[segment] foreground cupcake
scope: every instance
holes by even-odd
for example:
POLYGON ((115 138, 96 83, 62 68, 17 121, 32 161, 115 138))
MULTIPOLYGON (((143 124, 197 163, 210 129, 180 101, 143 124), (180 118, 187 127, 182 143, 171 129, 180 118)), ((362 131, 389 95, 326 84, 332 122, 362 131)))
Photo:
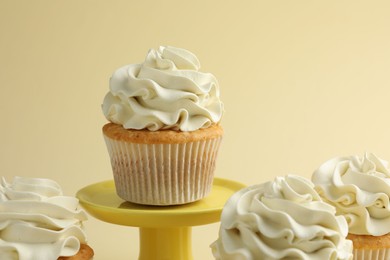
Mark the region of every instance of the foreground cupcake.
POLYGON ((79 208, 78 200, 76 198, 62 195, 62 191, 59 185, 55 182, 49 179, 27 178, 15 177, 11 184, 7 183, 3 178, 0 184, 0 259, 15 260, 53 260, 58 259, 85 260, 92 259, 94 252, 86 243, 86 235, 82 228, 82 222, 87 219, 86 213, 79 208))
POLYGON ((154 205, 167 205, 182 204, 199 200, 207 196, 211 189, 214 173, 216 159, 223 132, 219 123, 223 112, 223 105, 219 98, 219 87, 216 79, 212 74, 199 72, 200 65, 196 56, 187 50, 171 47, 160 47, 156 50, 152 48, 148 53, 144 63, 127 65, 116 70, 110 80, 110 90, 104 99, 102 107, 105 116, 111 123, 104 125, 103 132, 111 160, 116 189, 118 196, 127 201, 141 204, 154 205))
POLYGON ((322 201, 318 194, 314 189, 314 185, 308 180, 298 176, 290 175, 284 177, 278 177, 273 181, 248 187, 239 191, 232 196, 225 205, 222 213, 220 230, 218 240, 211 245, 214 257, 218 259, 228 260, 259 259, 288 259, 321 260, 352 259, 352 242, 344 238, 348 232, 347 224, 344 218, 340 216, 335 216, 335 208, 322 201))
POLYGON ((371 153, 367 153, 363 157, 355 156, 338 157, 330 160, 321 165, 313 174, 312 179, 321 195, 327 202, 336 207, 337 214, 345 217, 349 226, 349 233, 348 238, 353 241, 354 249, 354 259, 364 259, 369 260, 378 259, 390 259, 390 207, 389 203, 390 191, 390 171, 388 163, 371 153))

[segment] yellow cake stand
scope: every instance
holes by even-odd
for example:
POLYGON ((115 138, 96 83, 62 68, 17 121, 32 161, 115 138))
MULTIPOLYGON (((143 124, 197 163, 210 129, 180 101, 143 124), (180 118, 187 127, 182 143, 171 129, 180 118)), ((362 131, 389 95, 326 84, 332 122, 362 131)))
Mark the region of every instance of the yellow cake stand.
POLYGON ((211 193, 205 198, 196 202, 178 206, 147 206, 130 203, 123 200, 117 196, 113 180, 101 182, 87 186, 77 192, 76 196, 80 201, 81 205, 93 216, 100 220, 111 223, 128 226, 138 227, 140 236, 140 247, 139 260, 188 260, 193 259, 192 252, 191 232, 193 226, 203 225, 218 222, 224 205, 228 198, 236 191, 246 186, 244 184, 229 180, 215 177, 211 193))

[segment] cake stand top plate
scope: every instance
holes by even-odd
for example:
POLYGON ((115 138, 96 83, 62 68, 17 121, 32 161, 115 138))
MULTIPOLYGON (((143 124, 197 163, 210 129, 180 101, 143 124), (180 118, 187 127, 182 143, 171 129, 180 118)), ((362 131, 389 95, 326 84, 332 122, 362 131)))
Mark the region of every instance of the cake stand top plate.
POLYGON ((224 205, 230 196, 235 192, 245 187, 245 185, 231 180, 219 178, 214 178, 212 190, 207 197, 199 201, 187 204, 175 206, 150 206, 140 205, 124 201, 124 200, 117 196, 114 181, 110 180, 88 185, 77 192, 76 196, 86 211, 97 219, 107 222, 120 225, 151 228, 161 228, 195 226, 218 222, 224 205))

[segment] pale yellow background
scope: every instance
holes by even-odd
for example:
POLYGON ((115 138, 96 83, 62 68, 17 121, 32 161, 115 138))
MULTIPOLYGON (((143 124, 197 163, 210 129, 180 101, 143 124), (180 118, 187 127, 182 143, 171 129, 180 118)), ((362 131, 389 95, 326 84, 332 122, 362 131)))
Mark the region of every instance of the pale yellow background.
MULTIPOLYGON (((219 156, 216 175, 249 184, 260 183, 291 172, 308 177, 321 162, 334 156, 360 154, 370 150, 384 159, 390 160, 390 102, 390 1, 129 1, 96 1, 88 0, 40 1, 0 0, 0 173, 10 181, 14 175, 53 178, 61 184, 66 194, 71 195, 86 185, 111 178, 111 170, 100 128, 106 121, 101 112, 100 105, 107 90, 109 77, 115 69, 125 64, 142 62, 149 48, 168 45, 185 48, 195 53, 201 61, 202 71, 211 72, 218 78, 226 111, 222 122, 226 132, 219 156)), ((138 229, 103 223, 91 217, 86 226, 90 243, 96 252, 95 260, 116 259, 136 259, 138 255, 138 229)), ((213 259, 208 245, 217 238, 218 223, 193 229, 194 259, 213 259)))

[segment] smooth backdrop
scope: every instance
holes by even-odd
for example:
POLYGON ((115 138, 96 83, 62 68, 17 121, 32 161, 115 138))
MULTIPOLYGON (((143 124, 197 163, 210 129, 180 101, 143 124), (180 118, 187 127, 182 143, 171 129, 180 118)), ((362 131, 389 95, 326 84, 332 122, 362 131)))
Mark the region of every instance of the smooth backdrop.
MULTIPOLYGON (((226 109, 222 123, 226 131, 217 164, 216 176, 236 180, 249 185, 263 182, 291 173, 308 177, 319 164, 332 157, 373 152, 383 159, 390 160, 390 102, 390 1, 279 1, 246 0, 240 1, 170 1, 34 0, 0 0, 0 174, 10 181, 15 176, 48 177, 60 182, 66 195, 73 195, 81 188, 89 184, 112 178, 110 164, 100 129, 106 121, 101 111, 102 100, 108 89, 108 80, 114 70, 125 64, 142 62, 149 48, 167 45, 188 49, 197 55, 205 72, 212 72, 219 80, 222 98, 226 109)), ((85 225, 91 246, 96 250, 96 260, 115 259, 138 259, 138 229, 103 223, 91 217, 85 225)), ((195 259, 213 259, 209 246, 217 237, 219 223, 193 228, 193 246, 195 259)))

